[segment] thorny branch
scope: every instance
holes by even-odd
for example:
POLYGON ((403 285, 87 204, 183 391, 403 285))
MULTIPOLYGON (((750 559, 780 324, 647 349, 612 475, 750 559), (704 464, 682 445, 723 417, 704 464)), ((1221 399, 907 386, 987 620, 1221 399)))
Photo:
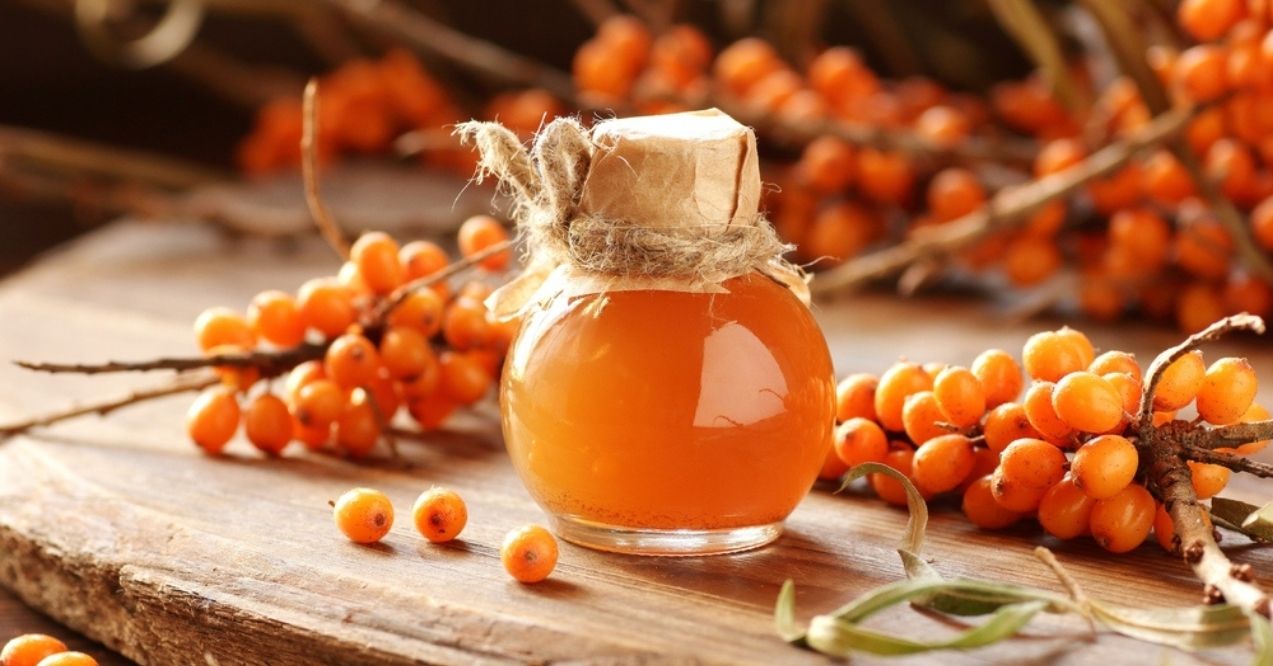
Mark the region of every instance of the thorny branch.
POLYGON ((303 130, 301 142, 302 154, 302 172, 306 202, 315 224, 326 241, 341 258, 347 260, 350 255, 350 247, 348 241, 321 199, 319 188, 317 155, 318 115, 318 80, 314 77, 306 85, 303 98, 303 130))
POLYGON ((252 368, 259 370, 264 376, 274 376, 287 371, 305 361, 324 357, 326 345, 306 343, 296 347, 282 350, 258 350, 247 352, 235 352, 196 357, 164 357, 143 361, 112 361, 96 364, 72 364, 19 361, 13 363, 27 370, 55 374, 69 373, 80 374, 98 374, 128 372, 146 372, 164 370, 185 371, 207 367, 252 368))

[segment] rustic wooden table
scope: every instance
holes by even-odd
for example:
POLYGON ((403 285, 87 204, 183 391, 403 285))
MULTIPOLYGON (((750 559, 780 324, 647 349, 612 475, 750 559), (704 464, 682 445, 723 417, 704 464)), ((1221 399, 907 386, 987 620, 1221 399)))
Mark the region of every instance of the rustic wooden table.
MULTIPOLYGON (((90 637, 143 664, 457 663, 595 660, 751 663, 823 663, 821 657, 785 646, 772 632, 770 614, 777 589, 787 577, 796 581, 802 618, 902 576, 894 550, 905 514, 866 497, 838 497, 818 488, 791 518, 788 534, 772 547, 736 556, 669 560, 613 556, 564 545, 558 573, 546 584, 525 588, 509 581, 498 564, 497 543, 510 527, 544 518, 517 481, 501 450, 491 404, 423 443, 405 443, 407 465, 384 460, 361 465, 302 453, 267 462, 240 441, 225 460, 202 457, 186 441, 181 424, 189 397, 164 400, 99 419, 85 418, 0 444, 0 584, 70 629, 65 629, 0 595, 0 639, 29 630, 90 637), (326 501, 354 484, 380 487, 403 509, 418 492, 434 483, 451 485, 469 499, 472 519, 462 541, 447 547, 428 546, 402 520, 380 548, 347 544, 332 528, 326 501)), ((191 353, 190 323, 199 310, 212 303, 239 306, 266 287, 294 288, 307 277, 335 270, 330 252, 313 241, 285 254, 265 242, 228 244, 204 228, 118 223, 51 255, 0 285, 0 351, 4 357, 84 361, 191 353)), ((1126 557, 1106 556, 1090 543, 1059 543, 1026 526, 1003 533, 980 533, 949 508, 936 508, 927 553, 941 572, 1055 587, 1054 579, 1029 553, 1036 543, 1048 544, 1094 596, 1135 605, 1193 603, 1201 596, 1189 570, 1151 544, 1126 557)), ((1028 333, 1056 322, 1013 323, 980 304, 865 296, 818 307, 840 372, 881 370, 898 356, 966 363, 987 345, 1017 351, 1028 333)), ((1244 663, 1250 652, 1238 647, 1191 655, 1103 633, 1092 638, 1075 618, 1042 617, 1023 637, 981 651, 902 659, 903 663, 1244 663)), ((140 376, 62 377, 31 375, 6 364, 0 366, 0 420, 159 380, 140 376)), ((1133 324, 1087 328, 1098 346, 1130 349, 1146 359, 1179 337, 1170 331, 1133 324)), ((1217 346, 1213 353, 1247 354, 1264 374, 1273 372, 1269 343, 1250 338, 1217 346)), ((903 609, 879 619, 907 632, 949 631, 940 621, 903 609)), ((1234 558, 1273 572, 1273 554, 1237 547, 1234 558)), ((1271 484, 1243 481, 1230 493, 1250 498, 1273 495, 1271 484)), ((105 663, 128 663, 90 645, 105 663)))

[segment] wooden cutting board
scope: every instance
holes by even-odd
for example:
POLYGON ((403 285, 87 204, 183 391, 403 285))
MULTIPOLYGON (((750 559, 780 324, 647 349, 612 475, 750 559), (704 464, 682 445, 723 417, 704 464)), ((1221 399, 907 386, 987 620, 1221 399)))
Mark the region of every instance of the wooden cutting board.
MULTIPOLYGON (((532 587, 513 583, 500 568, 497 549, 506 530, 545 518, 518 483, 501 447, 493 404, 457 420, 449 431, 402 444, 405 458, 360 464, 297 452, 282 460, 265 460, 240 441, 223 460, 203 457, 185 439, 182 422, 189 397, 177 397, 98 418, 88 417, 0 444, 0 582, 32 606, 143 664, 355 664, 588 662, 824 663, 824 658, 784 645, 771 628, 772 603, 783 580, 796 581, 801 618, 830 609, 864 591, 902 576, 894 549, 906 515, 875 500, 816 489, 790 520, 788 534, 771 547, 734 556, 664 560, 608 555, 564 544, 558 569, 549 581, 532 587), (441 547, 422 542, 403 515, 383 545, 363 548, 346 542, 333 527, 327 502, 352 486, 374 486, 387 492, 403 514, 418 493, 436 483, 456 488, 469 502, 471 521, 460 542, 441 547)), ((306 278, 336 268, 329 251, 315 243, 286 254, 259 242, 228 245, 200 227, 121 223, 97 232, 0 285, 0 351, 5 358, 81 361, 191 353, 191 319, 207 304, 243 305, 257 290, 294 287, 306 278)), ((1136 605, 1193 603, 1201 594, 1187 567, 1150 544, 1129 556, 1106 556, 1089 542, 1062 544, 1024 527, 1004 533, 980 533, 949 508, 937 508, 926 550, 942 573, 1057 587, 1052 577, 1030 554, 1035 543, 1049 544, 1094 597, 1136 605)), ((982 306, 864 297, 819 307, 840 371, 881 370, 899 355, 964 363, 989 344, 1017 350, 1028 333, 1046 324, 1009 324, 982 306)), ((1094 636, 1074 618, 1043 617, 1022 637, 984 650, 904 659, 900 663, 1244 663, 1250 652, 1238 647, 1192 655, 1104 633, 1094 636)), ((161 380, 144 376, 55 377, 30 374, 0 365, 0 420, 161 380)), ((1166 331, 1124 325, 1090 331, 1097 344, 1137 350, 1144 359, 1177 337, 1166 331)), ((918 635, 952 631, 946 622, 901 608, 880 618, 878 625, 918 635)), ((1221 351, 1249 355, 1264 375, 1273 374, 1268 342, 1247 339, 1221 351)), ((1235 548, 1235 558, 1273 572, 1273 556, 1267 550, 1235 548)), ((1268 482, 1246 482, 1233 490, 1235 496, 1273 496, 1268 482)))

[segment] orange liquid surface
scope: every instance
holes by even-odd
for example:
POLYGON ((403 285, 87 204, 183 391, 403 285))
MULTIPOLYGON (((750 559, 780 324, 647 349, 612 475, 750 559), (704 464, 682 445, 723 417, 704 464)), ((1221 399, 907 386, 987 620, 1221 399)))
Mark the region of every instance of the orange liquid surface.
POLYGON ((834 410, 833 370, 824 338, 806 307, 784 288, 762 276, 749 274, 726 283, 729 294, 698 294, 658 291, 632 291, 559 299, 527 316, 506 364, 501 392, 505 438, 514 464, 536 501, 552 513, 620 527, 655 529, 713 529, 762 525, 783 520, 810 489, 830 447, 834 410))

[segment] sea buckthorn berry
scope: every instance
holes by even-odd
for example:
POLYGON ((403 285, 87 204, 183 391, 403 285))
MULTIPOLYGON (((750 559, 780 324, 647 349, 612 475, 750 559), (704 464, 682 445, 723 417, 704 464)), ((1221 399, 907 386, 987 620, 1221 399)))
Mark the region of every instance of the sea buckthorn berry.
POLYGON ((1250 219, 1251 231, 1258 244, 1265 250, 1273 250, 1273 196, 1263 201, 1253 209, 1250 219))
POLYGON ((1022 404, 1012 402, 1001 405, 993 409, 987 414, 983 426, 983 435, 988 448, 997 453, 1001 452, 1012 442, 1022 438, 1040 438, 1044 437, 1030 423, 1022 404))
POLYGON ((1084 351, 1074 339, 1053 331, 1044 331, 1031 336, 1024 345, 1023 354, 1023 363, 1027 374, 1037 380, 1052 382, 1058 381, 1067 374, 1084 369, 1087 365, 1084 351))
POLYGON ((379 349, 379 358, 392 378, 410 381, 424 372, 435 362, 434 355, 427 338, 416 329, 409 327, 390 327, 382 336, 379 349))
POLYGON ((1138 469, 1139 459, 1136 447, 1126 438, 1116 435, 1106 435, 1092 439, 1077 450, 1072 462, 1071 471, 1075 486, 1079 488, 1089 497, 1096 499, 1104 499, 1116 495, 1131 483, 1138 469))
POLYGON ((1000 458, 999 452, 984 447, 976 446, 974 449, 974 465, 972 471, 959 489, 964 489, 974 481, 979 478, 992 474, 999 464, 1000 458))
POLYGON ((1065 474, 1066 458, 1064 452, 1044 440, 1027 438, 1014 441, 1000 454, 1000 470, 1007 481, 1017 483, 1043 491, 1060 481, 1065 474))
POLYGON ((634 74, 626 68, 614 66, 611 47, 599 40, 594 39, 586 41, 575 52, 572 63, 572 73, 575 84, 581 91, 602 96, 608 99, 619 99, 627 96, 634 81, 634 74))
POLYGON ((48 656, 38 662, 37 666, 98 666, 98 661, 89 655, 82 652, 73 651, 69 651, 48 656))
POLYGON ((350 294, 359 297, 365 296, 371 294, 372 290, 363 277, 357 265, 352 261, 347 261, 343 263, 336 276, 336 282, 348 290, 350 294))
POLYGON ((935 381, 938 375, 948 367, 948 364, 930 361, 922 364, 922 367, 932 380, 935 381))
POLYGON ((1040 488, 1028 485, 1017 480, 1006 477, 1003 472, 1003 468, 999 466, 990 477, 990 486, 993 499, 1004 509, 1023 514, 1035 512, 1048 488, 1040 488))
POLYGON ((1226 487, 1232 471, 1220 465, 1191 461, 1187 461, 1191 474, 1192 485, 1199 499, 1208 499, 1216 495, 1226 487))
POLYGON ((346 393, 334 382, 329 379, 324 378, 312 381, 301 387, 296 396, 294 416, 306 427, 317 427, 334 423, 344 411, 347 401, 346 393))
POLYGON ((982 476, 973 481, 964 493, 961 506, 963 512, 970 522, 982 529, 992 530, 1005 528, 1017 522, 1023 517, 1021 513, 1004 508, 995 500, 991 488, 991 476, 982 476))
MULTIPOLYGON (((868 476, 870 484, 874 492, 886 503, 899 506, 906 506, 908 498, 904 486, 898 481, 889 475, 880 473, 873 473, 868 476)), ((913 459, 915 451, 908 446, 890 450, 883 463, 910 478, 912 471, 913 459)))
POLYGON ((1140 403, 1142 387, 1140 380, 1128 373, 1113 372, 1102 375, 1103 379, 1111 384, 1122 397, 1124 414, 1121 425, 1126 425, 1131 415, 1138 413, 1140 403))
POLYGON ((357 311, 354 305, 352 293, 347 288, 331 278, 315 278, 305 283, 298 292, 298 299, 302 320, 308 328, 313 328, 327 337, 334 337, 343 333, 356 321, 357 311))
POLYGON ((1156 386, 1153 398, 1154 409, 1160 411, 1177 410, 1186 406, 1195 399, 1205 380, 1206 369, 1201 352, 1195 350, 1182 356, 1166 368, 1156 386))
POLYGON ((279 347, 293 347, 303 341, 306 327, 302 321, 299 307, 294 297, 282 291, 273 290, 260 293, 253 298, 247 311, 247 320, 254 332, 262 338, 279 347))
POLYGON ((1174 247, 1176 263, 1194 275, 1207 279, 1221 279, 1228 275, 1230 266, 1230 257, 1233 251, 1233 241, 1226 229, 1215 219, 1203 218, 1193 221, 1184 227, 1176 237, 1174 247))
POLYGON ((889 448, 885 432, 874 422, 865 418, 854 417, 837 426, 833 451, 846 466, 851 467, 866 462, 883 462, 888 454, 889 448))
POLYGON ((1084 367, 1088 365, 1094 360, 1095 354, 1094 346, 1086 335, 1079 330, 1064 326, 1055 332, 1059 337, 1072 343, 1078 351, 1084 367))
POLYGON ((435 487, 421 494, 413 505, 413 517, 417 530, 428 540, 433 543, 449 542, 457 537, 466 525, 468 516, 466 504, 460 496, 450 489, 435 487))
POLYGON ((228 345, 251 350, 256 344, 256 337, 252 329, 243 317, 229 308, 215 307, 203 311, 195 320, 194 327, 197 342, 201 350, 208 351, 216 347, 228 345))
POLYGON ((907 157, 900 153, 886 152, 871 148, 866 148, 859 151, 857 168, 858 188, 867 198, 880 203, 890 204, 903 204, 910 198, 915 178, 915 173, 907 157))
POLYGON ((351 541, 361 544, 369 544, 378 542, 386 536, 392 527, 394 516, 393 506, 388 497, 380 491, 368 488, 355 488, 343 494, 333 505, 333 515, 337 528, 351 541))
POLYGON ((952 490, 964 482, 973 471, 975 458, 972 441, 968 437, 958 434, 947 434, 927 440, 917 448, 912 459, 911 477, 919 489, 927 493, 936 494, 952 490))
POLYGON ((293 416, 293 438, 303 444, 308 450, 317 451, 324 449, 330 441, 333 428, 330 423, 313 426, 305 426, 293 416))
POLYGON ((1024 386, 1024 381, 1021 368, 1013 357, 1005 351, 997 349, 990 349, 978 355, 970 368, 983 387, 987 407, 992 408, 1016 400, 1024 386))
POLYGON ((1114 496, 1097 501, 1091 512, 1089 525, 1092 536, 1102 548, 1115 553, 1121 553, 1131 551, 1144 542, 1152 527, 1156 506, 1155 501, 1150 493, 1140 484, 1131 484, 1114 496))
POLYGON ((707 37, 694 26, 682 24, 673 26, 659 34, 651 47, 650 60, 651 67, 676 86, 681 87, 687 86, 702 76, 712 60, 713 48, 707 37))
POLYGON ((1050 240, 1032 237, 1020 237, 1009 243, 1003 256, 1003 270, 1008 279, 1017 286, 1026 287, 1039 284, 1056 273, 1063 263, 1063 259, 1055 243, 1050 240))
POLYGON ((864 373, 857 373, 849 376, 839 382, 836 392, 837 406, 837 420, 843 422, 856 417, 860 417, 874 421, 876 417, 874 402, 876 389, 879 383, 879 378, 875 375, 864 373))
POLYGON ((1087 367, 1088 371, 1102 376, 1111 373, 1127 373, 1139 381, 1142 377, 1141 369, 1133 354, 1116 350, 1112 350, 1103 353, 1095 358, 1087 367))
POLYGON ((1159 150, 1149 156, 1143 164, 1142 175, 1144 189, 1151 198, 1166 204, 1176 204, 1196 194, 1195 184, 1190 174, 1180 162, 1168 150, 1159 150))
POLYGON ((905 433, 915 445, 919 445, 931 439, 950 433, 950 430, 938 424, 946 418, 939 407, 932 391, 925 390, 911 395, 905 399, 902 418, 905 433))
POLYGON ((187 431, 193 442, 206 452, 212 454, 219 454, 233 437, 238 428, 241 414, 235 391, 225 386, 216 386, 203 391, 191 406, 187 415, 187 431))
POLYGON ((1244 312, 1264 316, 1273 311, 1273 285, 1260 278, 1242 273, 1235 273, 1230 275, 1224 286, 1223 297, 1228 311, 1237 313, 1244 312))
MULTIPOLYGON (((261 373, 259 369, 250 365, 242 366, 231 364, 214 366, 214 371, 221 380, 223 384, 237 391, 245 392, 260 379, 261 373)), ((247 354, 251 351, 241 347, 230 345, 221 345, 208 350, 204 353, 207 358, 247 354)))
POLYGON ((486 310, 480 303, 467 298, 462 298, 457 300, 447 308, 442 321, 442 333, 448 344, 456 349, 465 350, 483 346, 487 343, 492 331, 486 316, 486 310))
POLYGON ((1079 490, 1071 478, 1067 477, 1051 487, 1043 496, 1039 504, 1037 517, 1041 526, 1050 534, 1060 539, 1068 540, 1088 533, 1091 513, 1096 501, 1079 490))
POLYGON ((1110 242, 1117 252, 1125 253, 1135 268, 1144 272, 1136 275, 1151 273, 1161 268, 1167 258, 1171 243, 1171 227, 1161 215, 1150 208, 1140 207, 1120 210, 1109 219, 1109 236, 1110 242))
POLYGON ((716 77, 733 95, 740 96, 766 76, 782 68, 783 64, 771 45, 762 39, 749 37, 737 41, 722 50, 716 58, 713 68, 716 77))
POLYGON ((332 342, 325 354, 325 368, 326 376, 343 388, 349 389, 367 385, 376 378, 380 365, 380 357, 374 345, 362 335, 351 333, 341 336, 332 342))
POLYGON ((641 20, 629 15, 617 14, 604 20, 598 28, 597 39, 608 46, 617 64, 634 72, 638 71, 644 66, 650 51, 652 39, 649 29, 641 20))
POLYGON ((485 396, 491 385, 492 377, 472 356, 452 351, 445 351, 440 356, 440 369, 439 390, 449 399, 462 404, 473 404, 485 396))
POLYGON ((1175 81, 1182 94, 1192 102, 1208 102, 1216 99, 1229 90, 1228 65, 1228 49, 1220 45, 1200 44, 1190 47, 1179 54, 1175 66, 1175 81))
MULTIPOLYGON (((460 227, 457 238, 460 251, 463 257, 469 258, 493 246, 508 241, 509 235, 504 226, 495 218, 485 215, 477 215, 467 219, 460 227)), ((505 249, 480 260, 479 267, 493 272, 505 270, 511 261, 511 252, 505 249)))
POLYGON ((1046 144, 1037 155, 1034 166, 1035 176, 1044 177, 1065 170, 1083 160, 1086 154, 1080 142, 1074 139, 1063 138, 1054 140, 1046 144))
POLYGON ((819 260, 825 265, 836 265, 857 254, 869 243, 875 227, 875 222, 870 213, 854 202, 842 201, 826 208, 819 212, 805 235, 800 251, 812 260, 819 260))
POLYGON ((407 280, 414 280, 430 276, 446 267, 450 263, 450 259, 446 252, 438 245, 430 241, 417 240, 408 243, 402 247, 399 253, 399 261, 404 267, 407 280))
POLYGON ((953 147, 968 137, 971 133, 972 125, 967 115, 958 109, 947 106, 934 106, 924 111, 915 121, 915 132, 922 137, 941 147, 953 147))
POLYGON ((532 524, 513 530, 507 534, 501 547, 501 560, 506 571, 517 581, 523 583, 537 583, 547 578, 555 567, 558 557, 558 548, 556 540, 546 528, 532 524))
POLYGON ((1185 0, 1177 7, 1177 18, 1182 28, 1198 41, 1212 41, 1222 37, 1246 15, 1246 3, 1242 0, 1185 0))
POLYGON ((421 428, 427 431, 439 428, 459 407, 459 403, 445 395, 439 394, 423 398, 409 400, 407 404, 409 412, 421 428))
POLYGON ((813 140, 806 146, 796 167, 799 178, 814 191, 825 194, 837 193, 847 188, 852 181, 856 164, 854 150, 852 146, 838 137, 824 135, 813 140))
POLYGON ((1222 296, 1216 287, 1206 282, 1193 282, 1180 290, 1175 302, 1175 318, 1180 329, 1189 333, 1198 332, 1227 314, 1222 296))
POLYGON ((335 423, 335 440, 338 447, 351 457, 356 458, 365 457, 371 453, 380 439, 382 428, 381 423, 382 419, 372 398, 364 389, 355 389, 343 412, 335 423))
POLYGON ((1196 407, 1199 415, 1206 421, 1215 425, 1226 425, 1237 423, 1251 406, 1258 389, 1257 377, 1254 370, 1246 359, 1227 357, 1214 362, 1206 371, 1203 382, 1196 396, 1196 407))
POLYGON ((387 322, 393 327, 408 327, 416 329, 426 338, 431 338, 441 330, 444 313, 444 304, 442 298, 435 292, 431 290, 416 290, 409 295, 391 311, 387 322))
POLYGON ((1122 394, 1101 376, 1085 371, 1069 373, 1056 384, 1051 396, 1053 409, 1057 416, 1072 429, 1087 433, 1106 433, 1117 427, 1124 417, 1124 402, 1122 394))
POLYGON ((370 289, 377 294, 387 294, 402 284, 406 278, 406 272, 399 258, 400 247, 393 238, 382 232, 369 232, 362 235, 352 246, 350 256, 351 260, 358 268, 359 273, 370 289))
POLYGON ((259 396, 250 402, 243 415, 245 433, 249 441, 258 449, 268 454, 275 455, 279 454, 293 438, 294 432, 293 418, 285 402, 273 394, 266 393, 259 396))
POLYGON ((943 369, 934 379, 933 392, 937 402, 946 421, 962 428, 968 428, 980 422, 986 411, 986 394, 981 382, 973 372, 966 368, 954 366, 943 369))
POLYGON ((59 640, 51 636, 40 634, 26 634, 14 638, 8 641, 0 652, 0 666, 37 666, 40 661, 49 656, 67 651, 67 646, 59 640))
POLYGON ((325 370, 321 360, 310 360, 299 364, 290 371, 285 382, 285 394, 291 401, 295 401, 302 387, 316 380, 325 378, 325 370))
POLYGON ((839 456, 835 447, 833 445, 829 450, 822 467, 819 472, 818 478, 822 480, 836 480, 841 478, 849 468, 839 456))
POLYGON ((900 432, 905 429, 902 416, 906 398, 911 395, 920 391, 931 390, 932 380, 919 364, 908 362, 899 362, 891 367, 881 376, 875 394, 875 410, 880 423, 887 431, 900 432))
POLYGON ((1037 382, 1027 391, 1023 404, 1024 411, 1031 424, 1043 437, 1057 446, 1067 443, 1073 437, 1073 428, 1056 413, 1053 403, 1053 395, 1055 391, 1055 384, 1048 382, 1037 382))
POLYGON ((980 209, 986 201, 986 191, 977 178, 971 171, 963 168, 951 167, 937 173, 929 185, 927 199, 930 210, 939 220, 953 220, 980 209))

